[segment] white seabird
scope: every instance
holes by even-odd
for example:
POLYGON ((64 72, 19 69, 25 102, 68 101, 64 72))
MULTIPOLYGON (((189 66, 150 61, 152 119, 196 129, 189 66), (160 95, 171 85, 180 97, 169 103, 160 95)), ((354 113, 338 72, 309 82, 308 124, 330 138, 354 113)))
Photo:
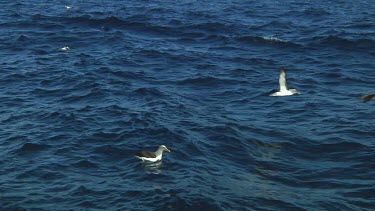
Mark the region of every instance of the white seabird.
POLYGON ((65 47, 60 48, 60 50, 65 51, 69 51, 70 49, 71 48, 67 46, 63 46, 65 47))
POLYGON ((288 96, 296 94, 302 94, 299 92, 295 89, 288 89, 286 79, 286 75, 285 70, 282 66, 280 69, 279 76, 279 91, 272 94, 269 96, 288 96))
POLYGON ((171 152, 165 145, 161 145, 156 152, 142 151, 136 154, 136 157, 142 160, 142 161, 153 162, 160 161, 162 159, 163 151, 171 152))

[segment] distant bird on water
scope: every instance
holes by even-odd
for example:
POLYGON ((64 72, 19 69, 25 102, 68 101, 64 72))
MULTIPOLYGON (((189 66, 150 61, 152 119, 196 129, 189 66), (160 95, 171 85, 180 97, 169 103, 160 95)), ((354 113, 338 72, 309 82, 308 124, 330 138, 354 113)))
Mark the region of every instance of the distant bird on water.
POLYGON ((69 51, 70 49, 71 48, 67 46, 63 46, 65 47, 60 48, 60 50, 65 51, 69 51))
POLYGON ((296 94, 302 94, 299 92, 295 89, 288 89, 286 79, 286 75, 285 70, 282 66, 279 71, 279 91, 272 94, 269 96, 288 96, 296 94))
POLYGON ((367 102, 371 100, 375 100, 375 94, 370 94, 362 96, 361 95, 361 99, 364 100, 362 101, 366 103, 367 102))
POLYGON ((142 151, 136 154, 136 157, 142 160, 142 161, 153 162, 160 161, 162 159, 163 151, 171 152, 165 145, 161 145, 156 152, 142 151))

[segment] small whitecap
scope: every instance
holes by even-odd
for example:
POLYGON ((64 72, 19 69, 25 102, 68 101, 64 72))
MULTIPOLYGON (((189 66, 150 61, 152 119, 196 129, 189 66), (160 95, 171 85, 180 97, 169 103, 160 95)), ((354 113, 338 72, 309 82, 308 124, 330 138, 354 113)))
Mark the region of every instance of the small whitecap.
POLYGON ((72 9, 72 6, 65 6, 65 7, 67 10, 72 9))
POLYGON ((275 42, 286 42, 282 40, 273 36, 263 36, 262 38, 265 40, 267 40, 275 42))

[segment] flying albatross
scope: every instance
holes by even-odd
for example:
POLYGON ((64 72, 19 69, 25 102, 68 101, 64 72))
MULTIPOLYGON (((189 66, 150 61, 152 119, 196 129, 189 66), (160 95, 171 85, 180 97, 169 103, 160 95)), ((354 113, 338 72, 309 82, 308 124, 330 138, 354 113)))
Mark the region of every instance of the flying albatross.
POLYGON ((288 96, 296 94, 301 94, 295 89, 288 89, 286 79, 286 75, 285 70, 282 66, 280 69, 279 76, 279 91, 272 94, 269 96, 288 96))
POLYGON ((142 151, 136 154, 136 157, 142 160, 143 161, 153 162, 160 161, 162 159, 163 151, 171 152, 165 145, 161 145, 156 152, 142 151))
POLYGON ((371 94, 362 96, 361 95, 361 99, 364 100, 362 101, 366 103, 367 102, 371 100, 375 100, 375 94, 371 94))

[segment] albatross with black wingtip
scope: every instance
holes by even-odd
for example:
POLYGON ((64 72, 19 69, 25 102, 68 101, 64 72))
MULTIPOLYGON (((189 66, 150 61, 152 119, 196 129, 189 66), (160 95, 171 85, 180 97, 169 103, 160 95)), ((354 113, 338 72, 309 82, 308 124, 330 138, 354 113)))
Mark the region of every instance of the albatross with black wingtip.
POLYGON ((136 157, 142 160, 142 161, 151 162, 156 162, 161 160, 164 151, 171 152, 165 145, 161 145, 156 152, 142 151, 136 154, 136 157))
POLYGON ((286 76, 285 69, 282 67, 281 66, 279 73, 279 91, 272 94, 269 96, 288 96, 296 94, 302 94, 299 92, 295 89, 288 89, 286 80, 286 76))

